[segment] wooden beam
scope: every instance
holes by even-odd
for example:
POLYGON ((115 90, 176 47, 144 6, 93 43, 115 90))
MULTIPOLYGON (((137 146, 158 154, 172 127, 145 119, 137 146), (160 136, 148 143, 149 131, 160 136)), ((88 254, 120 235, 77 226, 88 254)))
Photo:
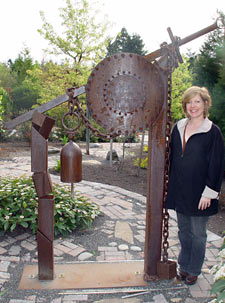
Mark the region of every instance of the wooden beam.
MULTIPOLYGON (((38 107, 26 113, 19 116, 12 120, 5 123, 3 127, 5 129, 12 129, 16 127, 18 125, 27 121, 31 119, 35 110, 36 110, 41 113, 43 113, 67 101, 68 101, 68 95, 66 94, 64 94, 38 107)), ((84 93, 85 93, 85 86, 81 86, 75 90, 74 97, 75 97, 84 93)))

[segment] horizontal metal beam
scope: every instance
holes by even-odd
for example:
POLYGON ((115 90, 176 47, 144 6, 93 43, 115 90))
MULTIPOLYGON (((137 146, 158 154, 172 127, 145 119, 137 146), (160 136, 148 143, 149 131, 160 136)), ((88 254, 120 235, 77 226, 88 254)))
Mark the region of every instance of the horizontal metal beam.
MULTIPOLYGON (((65 102, 69 99, 67 94, 64 94, 40 106, 39 107, 32 110, 19 116, 12 120, 5 123, 3 126, 4 129, 12 129, 16 127, 18 125, 27 121, 31 119, 35 110, 36 110, 41 113, 43 113, 65 102)), ((85 93, 85 86, 82 86, 76 89, 75 88, 74 97, 75 97, 84 93, 85 93)))
MULTIPOLYGON (((195 39, 212 31, 219 28, 218 23, 218 18, 215 22, 209 26, 197 32, 186 37, 182 39, 178 40, 178 46, 184 45, 185 44, 195 39)), ((167 53, 167 49, 165 48, 161 48, 157 50, 156 50, 151 53, 147 54, 145 57, 147 60, 152 61, 159 57, 160 57, 166 54, 167 53)), ((168 48, 171 48, 173 45, 173 43, 172 43, 168 45, 168 48)))

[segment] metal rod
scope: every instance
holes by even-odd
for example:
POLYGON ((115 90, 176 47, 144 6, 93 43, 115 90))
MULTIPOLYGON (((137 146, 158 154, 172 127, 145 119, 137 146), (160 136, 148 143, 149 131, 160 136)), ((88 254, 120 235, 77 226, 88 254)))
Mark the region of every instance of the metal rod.
POLYGON ((74 183, 71 183, 71 197, 74 198, 74 183))
MULTIPOLYGON (((16 118, 5 123, 3 127, 5 129, 12 129, 16 127, 18 125, 31 119, 35 110, 36 110, 40 113, 43 113, 65 102, 69 99, 67 94, 64 94, 42 105, 37 108, 32 110, 17 117, 16 118)), ((79 87, 81 88, 76 89, 74 95, 75 97, 85 92, 85 86, 79 87)))
MULTIPOLYGON (((217 18, 216 22, 205 28, 178 41, 178 45, 180 46, 189 42, 195 39, 212 31, 219 28, 218 24, 218 20, 217 18)), ((146 59, 151 61, 166 54, 167 50, 168 49, 161 48, 145 56, 146 59)), ((169 49, 173 44, 172 43, 168 45, 169 49)))
POLYGON ((139 160, 138 167, 138 171, 137 175, 139 176, 141 164, 142 157, 143 151, 144 141, 145 131, 143 132, 142 133, 141 145, 140 149, 139 160))
POLYGON ((112 167, 112 151, 113 143, 113 139, 110 139, 110 167, 112 167))

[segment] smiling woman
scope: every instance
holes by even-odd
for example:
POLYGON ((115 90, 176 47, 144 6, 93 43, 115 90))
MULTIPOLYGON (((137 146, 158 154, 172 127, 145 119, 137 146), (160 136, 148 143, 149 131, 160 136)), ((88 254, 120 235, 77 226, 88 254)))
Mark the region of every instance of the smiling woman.
POLYGON ((181 250, 178 259, 180 267, 179 277, 186 282, 185 283, 190 285, 196 282, 201 270, 205 255, 206 241, 207 237, 206 230, 209 217, 218 213, 218 200, 223 178, 224 166, 224 146, 223 137, 220 129, 207 118, 208 114, 208 109, 211 104, 211 96, 206 88, 194 86, 186 90, 183 96, 182 102, 183 108, 187 118, 180 120, 175 126, 172 133, 171 148, 171 158, 170 175, 166 205, 167 208, 176 210, 178 223, 178 234, 181 246, 181 250))

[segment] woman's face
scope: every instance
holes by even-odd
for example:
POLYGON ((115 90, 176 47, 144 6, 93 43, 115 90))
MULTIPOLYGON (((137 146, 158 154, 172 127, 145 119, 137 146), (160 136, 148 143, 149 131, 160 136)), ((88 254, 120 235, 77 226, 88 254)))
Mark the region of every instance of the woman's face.
POLYGON ((204 112, 205 106, 204 102, 199 94, 197 94, 189 100, 190 101, 186 103, 186 110, 188 115, 191 119, 196 118, 204 118, 204 112))

